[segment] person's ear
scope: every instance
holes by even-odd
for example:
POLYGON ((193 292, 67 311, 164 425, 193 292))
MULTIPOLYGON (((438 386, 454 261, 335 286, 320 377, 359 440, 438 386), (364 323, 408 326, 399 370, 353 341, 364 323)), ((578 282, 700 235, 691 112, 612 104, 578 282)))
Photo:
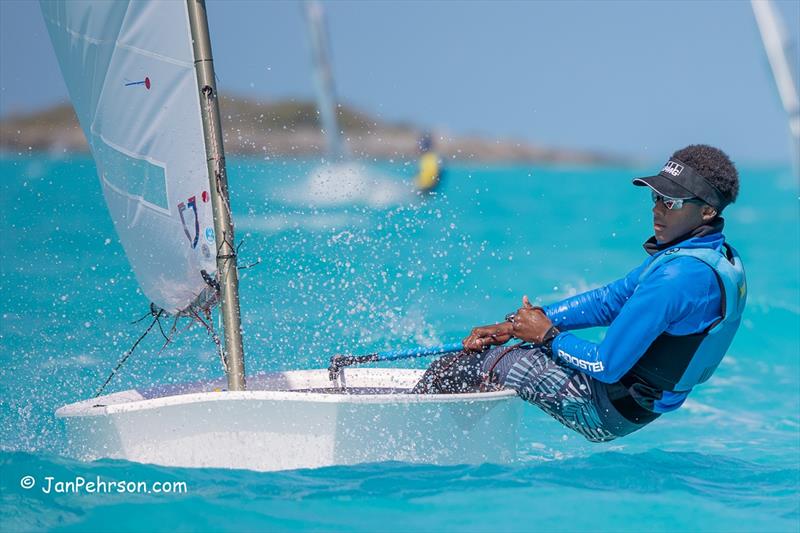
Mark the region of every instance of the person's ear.
POLYGON ((704 205, 701 211, 702 220, 705 222, 710 222, 712 219, 718 215, 717 210, 713 207, 709 205, 704 205))

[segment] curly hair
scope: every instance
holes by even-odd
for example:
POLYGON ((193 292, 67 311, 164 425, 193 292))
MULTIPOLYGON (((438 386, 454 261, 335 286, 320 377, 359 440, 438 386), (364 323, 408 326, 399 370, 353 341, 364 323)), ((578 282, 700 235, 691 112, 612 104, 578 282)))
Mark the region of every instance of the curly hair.
POLYGON ((739 191, 739 179, 738 172, 729 157, 723 151, 708 145, 691 145, 675 152, 672 157, 681 161, 692 167, 719 191, 729 203, 735 202, 739 191))

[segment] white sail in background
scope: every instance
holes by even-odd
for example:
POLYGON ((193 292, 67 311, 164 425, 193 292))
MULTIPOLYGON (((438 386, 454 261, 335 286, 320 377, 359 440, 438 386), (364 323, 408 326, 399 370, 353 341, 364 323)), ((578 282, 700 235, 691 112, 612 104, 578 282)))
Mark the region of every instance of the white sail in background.
POLYGON ((784 108, 789 118, 790 131, 792 136, 793 162, 795 173, 800 172, 800 98, 797 85, 797 72, 793 70, 793 63, 790 59, 791 42, 787 37, 781 18, 772 2, 768 0, 751 0, 751 4, 778 91, 784 108))
POLYGON ((320 3, 316 1, 306 1, 305 10, 309 32, 315 85, 317 96, 317 107, 326 138, 328 156, 332 159, 342 159, 346 154, 337 118, 337 107, 332 72, 329 59, 328 44, 328 36, 326 30, 323 9, 320 3))
POLYGON ((79 121, 94 157, 105 198, 118 234, 142 290, 151 301, 168 312, 177 314, 210 293, 201 271, 213 276, 216 271, 214 235, 205 145, 187 7, 184 1, 41 0, 41 9, 79 121))

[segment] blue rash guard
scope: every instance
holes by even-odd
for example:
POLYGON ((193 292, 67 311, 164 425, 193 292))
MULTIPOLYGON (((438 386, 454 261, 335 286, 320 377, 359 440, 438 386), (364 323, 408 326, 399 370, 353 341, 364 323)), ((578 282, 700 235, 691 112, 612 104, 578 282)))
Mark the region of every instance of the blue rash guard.
MULTIPOLYGON (((544 310, 551 322, 562 331, 552 342, 552 352, 555 359, 604 383, 615 383, 631 370, 655 339, 663 333, 679 336, 704 332, 722 317, 720 284, 713 269, 704 263, 690 257, 680 257, 659 266, 639 284, 640 275, 655 259, 669 250, 665 249, 654 254, 624 277, 605 286, 546 306, 544 310), (597 326, 608 326, 605 338, 598 344, 581 339, 568 331, 597 326)), ((724 241, 723 233, 716 232, 705 236, 690 238, 674 245, 683 248, 705 248, 721 251, 724 241)), ((663 413, 677 409, 685 401, 689 391, 677 392, 663 391, 661 398, 656 400, 653 406, 654 412, 663 413)))

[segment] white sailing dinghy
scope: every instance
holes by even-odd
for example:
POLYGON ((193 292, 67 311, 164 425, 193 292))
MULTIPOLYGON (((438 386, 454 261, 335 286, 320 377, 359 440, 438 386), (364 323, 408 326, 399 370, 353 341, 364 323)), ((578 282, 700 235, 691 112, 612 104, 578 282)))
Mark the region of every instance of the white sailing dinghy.
POLYGON ((316 205, 351 203, 358 200, 362 200, 371 205, 381 206, 389 202, 392 198, 404 195, 404 189, 387 177, 382 175, 363 163, 353 160, 344 140, 337 114, 338 103, 330 57, 330 48, 325 13, 322 4, 316 0, 306 0, 303 5, 310 46, 313 78, 316 98, 316 105, 326 145, 324 162, 311 170, 304 196, 316 205))
POLYGON ((105 457, 173 466, 244 468, 264 471, 391 460, 440 464, 512 461, 515 455, 519 404, 513 391, 452 395, 406 394, 423 373, 418 370, 379 368, 345 368, 332 383, 326 368, 245 377, 239 313, 237 268, 216 88, 205 7, 203 0, 165 1, 41 0, 42 11, 79 121, 91 148, 109 211, 142 291, 161 312, 176 316, 200 316, 220 302, 224 334, 223 365, 226 376, 216 381, 130 390, 96 397, 62 407, 55 414, 65 421, 73 454, 87 460, 105 457))

